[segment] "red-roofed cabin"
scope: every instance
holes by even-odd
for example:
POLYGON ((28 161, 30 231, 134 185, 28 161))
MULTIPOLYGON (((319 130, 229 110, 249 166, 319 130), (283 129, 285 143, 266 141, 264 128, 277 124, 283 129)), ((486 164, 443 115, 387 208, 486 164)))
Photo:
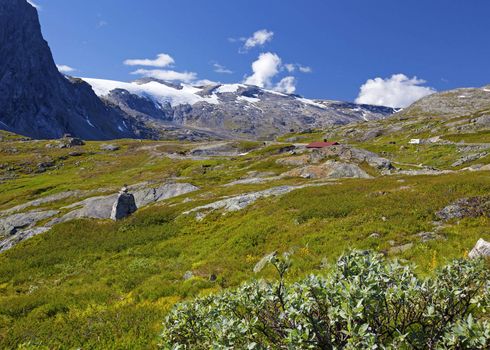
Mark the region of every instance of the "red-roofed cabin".
POLYGON ((307 145, 306 148, 315 149, 328 147, 338 145, 340 144, 337 142, 332 142, 322 141, 324 142, 319 141, 317 142, 313 142, 307 145))

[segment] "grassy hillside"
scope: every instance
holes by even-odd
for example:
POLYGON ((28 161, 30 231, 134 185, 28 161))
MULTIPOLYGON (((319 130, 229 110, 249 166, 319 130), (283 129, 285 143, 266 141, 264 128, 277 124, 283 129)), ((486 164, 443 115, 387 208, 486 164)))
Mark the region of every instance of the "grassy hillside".
MULTIPOLYGON (((417 264, 417 272, 425 276, 450 259, 465 256, 480 236, 489 240, 490 218, 482 216, 434 224, 437 219, 435 213, 458 198, 490 194, 490 171, 459 171, 433 176, 413 176, 403 175, 379 176, 377 169, 369 169, 370 173, 377 176, 369 179, 344 179, 320 181, 294 177, 275 177, 295 167, 275 162, 279 159, 295 156, 281 151, 288 143, 263 144, 250 142, 235 142, 230 147, 237 155, 202 157, 193 156, 192 150, 204 145, 188 143, 124 140, 110 142, 120 148, 115 151, 102 151, 100 142, 89 142, 85 146, 63 149, 46 147, 51 141, 27 141, 10 134, 3 134, 0 144, 0 211, 33 199, 68 190, 88 191, 80 198, 115 192, 124 184, 134 184, 146 181, 168 181, 189 182, 201 188, 197 191, 140 209, 132 216, 121 221, 81 219, 56 225, 49 231, 25 241, 0 255, 0 348, 15 348, 20 344, 36 347, 57 348, 144 349, 156 347, 163 318, 177 301, 217 292, 254 278, 275 276, 271 268, 267 268, 258 274, 253 273, 254 266, 263 256, 274 251, 291 252, 294 263, 287 278, 296 280, 332 262, 349 248, 371 249, 417 264), (267 189, 282 185, 314 184, 318 185, 295 190, 282 196, 263 198, 242 210, 232 212, 214 211, 201 220, 182 212, 225 197, 267 189), (224 185, 251 176, 263 176, 271 179, 253 184, 224 185), (437 229, 438 238, 424 242, 417 234, 437 229)), ((290 135, 284 139, 296 137, 295 142, 317 139, 329 134, 376 152, 412 169, 421 163, 443 169, 459 170, 452 163, 462 156, 456 144, 406 145, 412 131, 384 135, 368 141, 358 141, 342 135, 348 128, 341 128, 337 131, 322 131, 315 134, 290 135)), ((81 199, 67 198, 59 201, 43 204, 39 208, 60 208, 81 199)), ((485 133, 471 137, 474 142, 486 142, 485 133)), ((487 156, 464 165, 490 163, 487 156)), ((378 124, 392 127, 393 120, 378 124)))

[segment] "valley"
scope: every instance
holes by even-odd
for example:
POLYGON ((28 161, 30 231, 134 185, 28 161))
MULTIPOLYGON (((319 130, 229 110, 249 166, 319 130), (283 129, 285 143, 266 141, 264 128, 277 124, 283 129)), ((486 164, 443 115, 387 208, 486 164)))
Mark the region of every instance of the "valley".
POLYGON ((44 344, 51 348, 89 346, 132 348, 156 344, 161 323, 165 315, 176 302, 238 286, 241 282, 256 278, 270 278, 275 273, 269 268, 254 274, 254 266, 270 252, 289 252, 294 262, 288 277, 294 280, 312 272, 318 272, 348 249, 372 249, 416 264, 419 273, 426 274, 451 259, 467 255, 479 238, 489 238, 485 233, 489 226, 488 206, 474 215, 443 219, 437 213, 460 198, 481 198, 488 203, 490 180, 487 129, 469 121, 460 131, 452 129, 453 119, 437 119, 431 127, 443 131, 437 142, 409 144, 411 138, 423 138, 427 134, 413 132, 417 124, 395 117, 386 120, 361 123, 355 129, 362 138, 371 130, 400 129, 399 133, 393 132, 366 140, 355 140, 349 126, 284 136, 273 142, 241 141, 189 142, 122 140, 106 142, 88 141, 84 145, 61 148, 67 141, 36 141, 3 132, 0 147, 2 156, 0 194, 0 222, 7 222, 10 216, 34 211, 53 213, 4 237, 3 244, 13 237, 34 237, 20 240, 0 255, 2 346, 9 347, 19 343, 44 344), (125 184, 143 206, 127 219, 113 221, 96 209, 109 213, 116 194, 125 184), (325 138, 341 143, 322 149, 306 149, 308 142, 325 138), (151 190, 159 195, 149 200, 146 191, 151 190), (39 227, 47 227, 39 234, 32 234, 39 227), (109 199, 104 201, 89 201, 93 197, 109 199))
MULTIPOLYGON (((439 6, 404 4, 380 6, 316 1, 312 8, 287 2, 274 7, 268 2, 212 6, 205 2, 119 2, 117 7, 102 1, 68 2, 62 1, 0 0, 0 348, 21 350, 84 349, 429 349, 438 350, 489 349, 490 333, 490 86, 484 72, 489 66, 476 29, 485 19, 448 29, 448 23, 463 23, 467 8, 441 20, 439 6), (278 29, 256 28, 262 15, 278 29), (53 46, 54 56, 41 31, 41 23, 53 46), (309 98, 297 93, 298 84, 309 98), (204 70, 211 80, 197 74, 204 70)), ((489 12, 473 10, 474 18, 489 12)))

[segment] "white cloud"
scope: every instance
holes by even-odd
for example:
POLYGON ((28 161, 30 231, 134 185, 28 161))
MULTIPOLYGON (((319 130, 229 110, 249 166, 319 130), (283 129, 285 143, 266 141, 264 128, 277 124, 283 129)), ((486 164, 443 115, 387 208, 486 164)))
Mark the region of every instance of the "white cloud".
POLYGON ((379 77, 367 80, 361 87, 359 95, 356 100, 356 103, 365 104, 381 105, 395 108, 406 107, 421 98, 436 92, 432 87, 422 86, 421 85, 427 82, 416 77, 410 78, 403 74, 395 74, 388 78, 384 79, 379 77))
POLYGON ((246 50, 250 49, 254 47, 263 45, 267 42, 271 41, 274 35, 274 33, 265 29, 263 29, 255 32, 251 37, 245 39, 241 39, 245 41, 244 48, 246 50))
POLYGON ((308 66, 305 66, 299 65, 299 71, 303 73, 310 73, 312 72, 312 68, 308 66))
POLYGON ((291 73, 296 71, 297 69, 302 73, 310 73, 312 72, 312 68, 308 66, 304 66, 300 64, 288 63, 289 64, 284 64, 284 68, 289 72, 291 73))
POLYGON ((124 61, 125 66, 126 65, 133 66, 139 66, 160 67, 162 68, 171 65, 175 63, 174 59, 169 55, 164 53, 160 53, 162 54, 158 54, 156 59, 128 59, 124 61))
POLYGON ((35 8, 39 10, 40 8, 41 10, 41 6, 36 3, 32 0, 27 0, 28 3, 35 8))
POLYGON ((296 69, 296 65, 294 64, 288 63, 290 64, 285 64, 284 66, 289 73, 290 71, 290 73, 295 71, 296 69))
POLYGON ((137 75, 141 75, 145 77, 150 77, 163 80, 170 81, 180 81, 184 82, 189 83, 197 79, 197 74, 193 72, 179 72, 171 70, 161 70, 157 69, 151 70, 143 69, 139 69, 131 73, 132 74, 137 75))
POLYGON ((244 83, 261 87, 272 87, 271 79, 276 75, 277 75, 281 66, 281 61, 280 57, 276 54, 269 52, 260 54, 257 60, 253 62, 252 66, 253 74, 245 79, 244 83))
POLYGON ((56 65, 57 69, 58 67, 59 72, 64 73, 68 73, 76 71, 77 70, 67 65, 56 65))
POLYGON ((296 88, 296 81, 295 77, 291 76, 288 76, 280 80, 279 82, 274 88, 275 91, 291 94, 295 92, 296 88))
POLYGON ((213 63, 214 71, 221 74, 232 74, 233 72, 233 71, 218 63, 213 63))

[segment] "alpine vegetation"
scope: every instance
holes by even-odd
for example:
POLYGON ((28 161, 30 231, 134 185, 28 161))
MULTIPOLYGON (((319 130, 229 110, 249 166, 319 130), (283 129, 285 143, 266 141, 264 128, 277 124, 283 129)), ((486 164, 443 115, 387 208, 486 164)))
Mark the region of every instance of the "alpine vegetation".
POLYGON ((482 260, 456 260, 427 278, 421 278, 415 274, 413 267, 403 265, 396 261, 388 261, 380 254, 362 251, 354 251, 338 259, 336 265, 326 275, 312 275, 299 282, 287 283, 284 278, 290 265, 289 257, 279 258, 271 255, 270 262, 278 271, 280 280, 273 282, 261 280, 245 284, 235 290, 177 305, 165 320, 161 348, 166 349, 394 349, 487 349, 490 345, 490 327, 488 309, 490 305, 490 274, 482 260))

